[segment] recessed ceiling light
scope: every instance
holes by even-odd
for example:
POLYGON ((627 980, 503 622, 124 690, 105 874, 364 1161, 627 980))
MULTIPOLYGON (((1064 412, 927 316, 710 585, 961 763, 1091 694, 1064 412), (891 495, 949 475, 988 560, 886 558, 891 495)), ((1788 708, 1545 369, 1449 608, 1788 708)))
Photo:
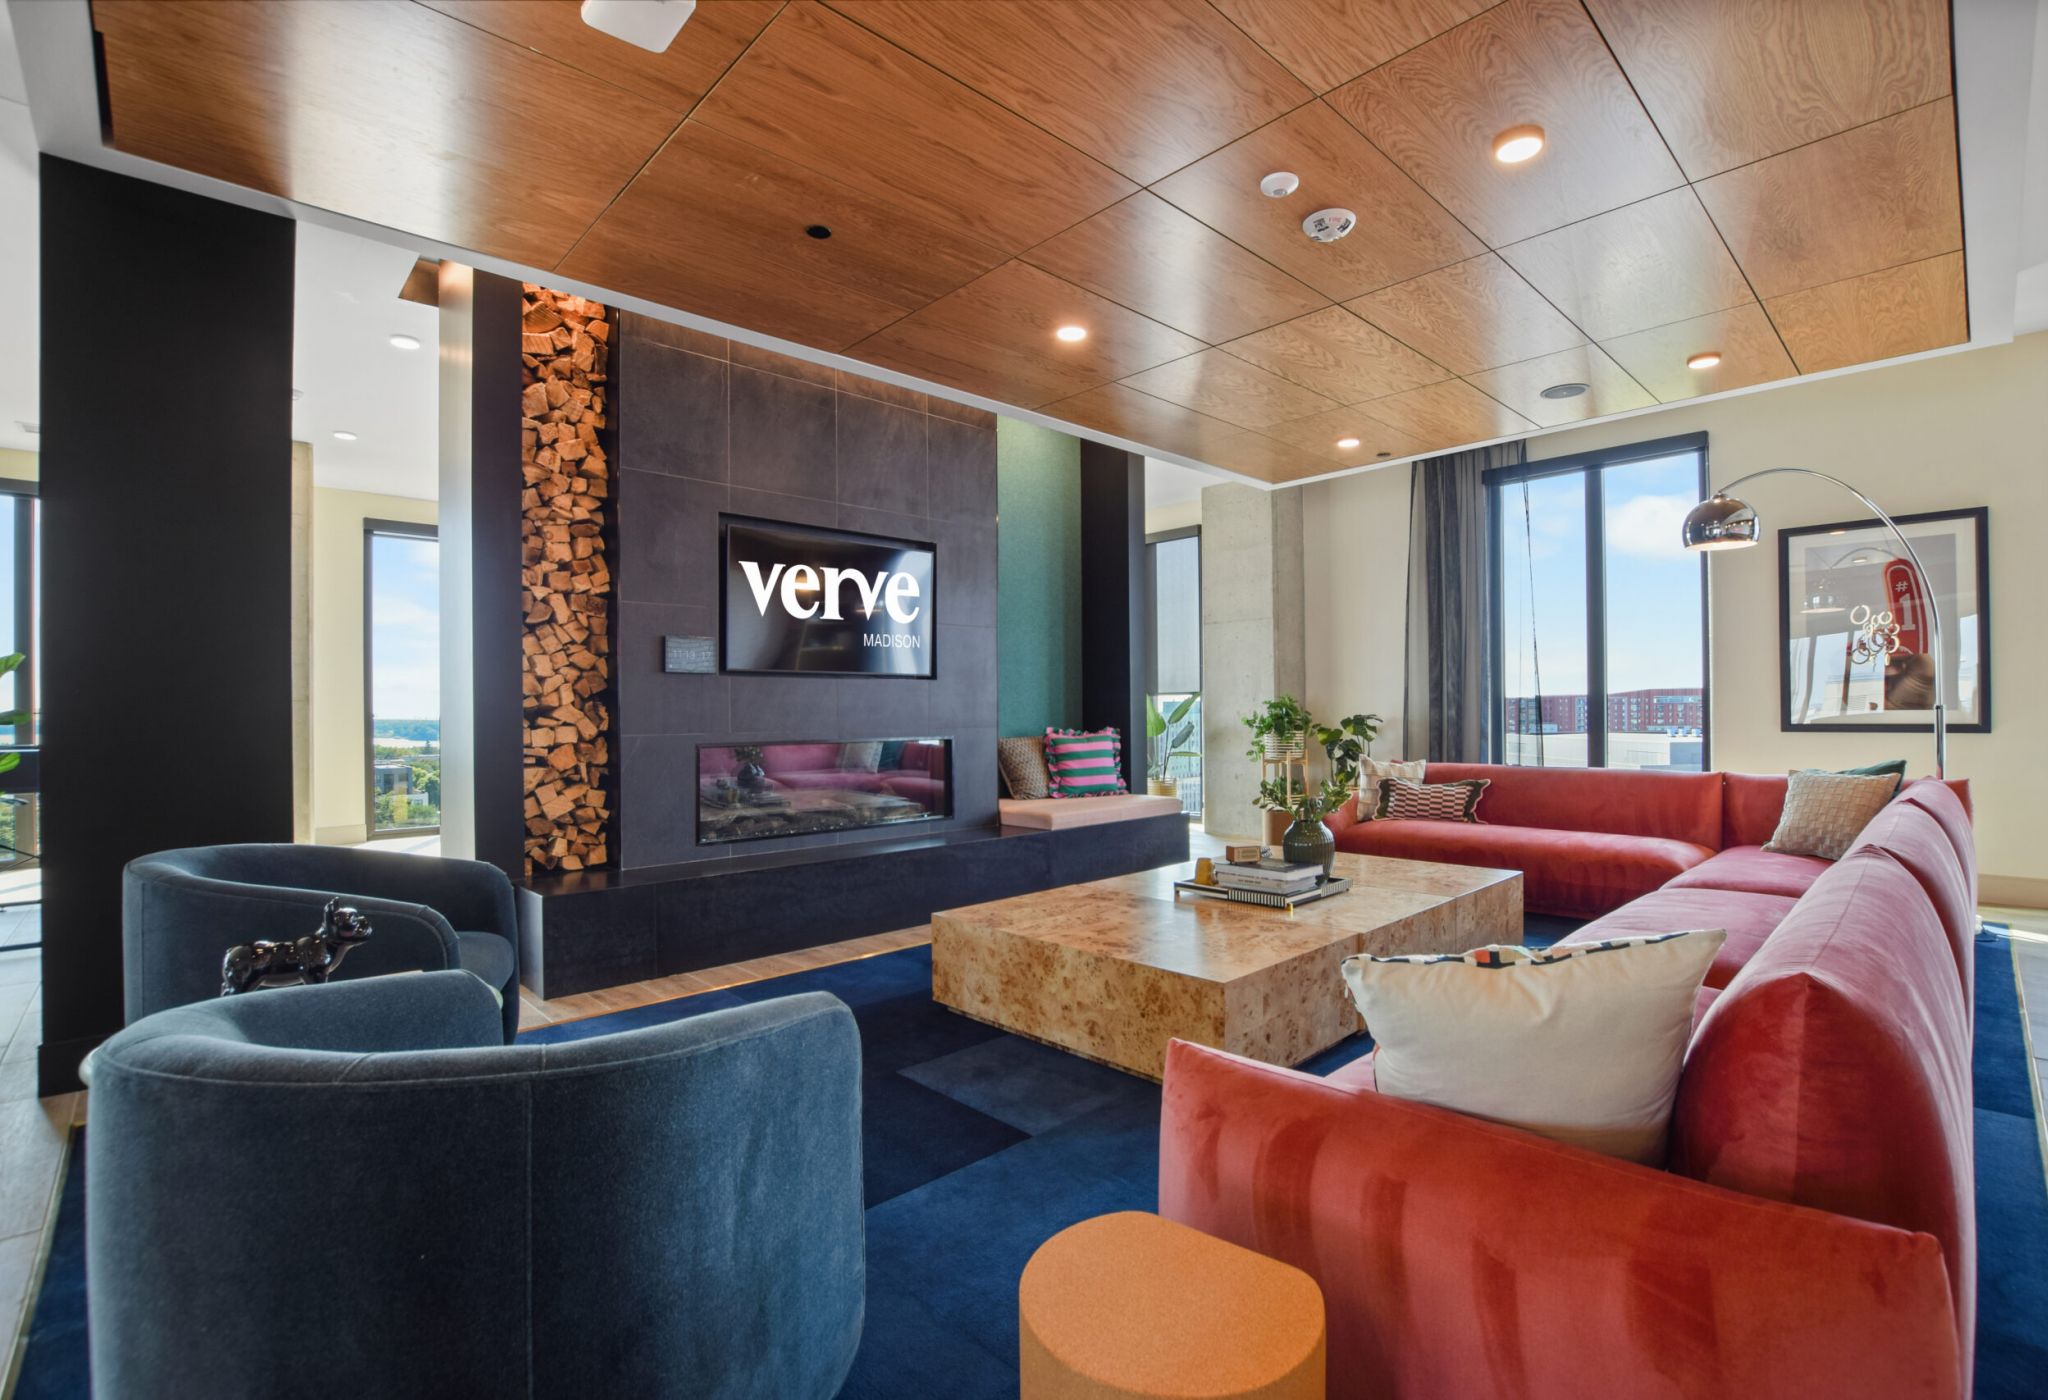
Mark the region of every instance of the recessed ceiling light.
POLYGON ((1340 449, 1347 450, 1358 448, 1361 444, 1360 439, 1354 436, 1347 436, 1337 440, 1335 446, 1340 449))
POLYGON ((1504 164, 1517 164, 1529 160, 1543 149, 1546 135, 1539 125, 1517 125, 1500 132, 1494 140, 1492 149, 1496 160, 1504 164))
POLYGON ((335 440, 346 442, 351 442, 357 440, 358 435, 353 432, 342 430, 335 430, 332 435, 335 440))
POLYGON ((832 238, 833 232, 830 227, 820 224, 814 224, 806 227, 805 231, 808 236, 819 241, 832 238))
POLYGON ((1546 399, 1556 400, 1573 398, 1586 394, 1589 386, 1584 383, 1569 382, 1552 385, 1540 391, 1540 396, 1546 399))
POLYGON ((1718 351, 1707 351, 1691 355, 1686 361, 1687 368, 1697 371, 1703 371, 1716 367, 1721 363, 1722 357, 1718 351))
POLYGON ((395 348, 410 351, 418 350, 421 346, 421 342, 418 338, 408 334, 397 333, 389 336, 389 343, 395 348))
POLYGON ((1059 327, 1055 332, 1056 338, 1064 342, 1074 343, 1084 340, 1089 335, 1085 327, 1070 324, 1059 327))

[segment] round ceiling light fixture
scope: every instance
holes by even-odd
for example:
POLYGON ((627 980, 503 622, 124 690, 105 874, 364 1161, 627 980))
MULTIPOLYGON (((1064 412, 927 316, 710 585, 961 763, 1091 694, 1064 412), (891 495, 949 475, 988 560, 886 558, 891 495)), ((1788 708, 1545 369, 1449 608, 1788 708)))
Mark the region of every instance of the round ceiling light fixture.
POLYGON ((347 442, 356 441, 358 436, 356 433, 344 430, 337 430, 332 433, 333 438, 338 441, 347 442))
POLYGON ((1492 147, 1494 158, 1502 164, 1520 164, 1532 158, 1542 150, 1545 144, 1545 134, 1541 126, 1525 124, 1508 128, 1495 137, 1492 147))
POLYGON ((1306 235, 1315 242, 1328 244, 1340 240, 1353 230, 1357 222, 1356 214, 1348 209, 1334 207, 1317 211, 1304 219, 1302 226, 1306 235))
POLYGON ((1261 193, 1270 198, 1282 198, 1292 195, 1299 187, 1300 181, 1298 175, 1289 171, 1275 171, 1264 176, 1260 182, 1261 193))
POLYGON ((1064 342, 1075 343, 1085 340, 1088 334, 1086 328, 1073 324, 1067 324, 1059 327, 1055 332, 1056 338, 1064 342))
POLYGON ((1574 398, 1585 394, 1589 387, 1586 383, 1568 382, 1553 385, 1540 390, 1540 397, 1551 400, 1558 400, 1574 398))
POLYGON ((421 341, 416 337, 408 334, 396 333, 388 337, 390 345, 398 349, 408 351, 415 351, 421 348, 421 341))
POLYGON ((1717 367, 1722 361, 1722 355, 1717 351, 1704 351, 1690 356, 1686 361, 1686 368, 1696 371, 1704 371, 1717 367))
POLYGON ((1335 446, 1342 450, 1349 450, 1358 448, 1361 444, 1360 439, 1354 436, 1347 436, 1336 440, 1335 446))

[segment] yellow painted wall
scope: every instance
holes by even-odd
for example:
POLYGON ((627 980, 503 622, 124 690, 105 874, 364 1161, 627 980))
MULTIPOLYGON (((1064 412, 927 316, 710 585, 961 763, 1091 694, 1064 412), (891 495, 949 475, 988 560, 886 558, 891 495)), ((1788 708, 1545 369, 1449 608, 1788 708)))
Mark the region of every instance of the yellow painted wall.
POLYGON ((364 544, 364 520, 377 519, 430 523, 437 521, 436 502, 318 487, 313 491, 311 618, 311 757, 313 838, 322 843, 340 843, 364 840, 366 819, 364 544))
POLYGON ((39 480, 39 454, 17 449, 0 448, 0 478, 15 480, 39 480))
MULTIPOLYGON (((1693 431, 1706 431, 1715 484, 1770 466, 1800 466, 1842 477, 1895 514, 1979 506, 1990 508, 1994 733, 1950 737, 1950 773, 1972 781, 1986 899, 2048 904, 2048 847, 2038 836, 2048 818, 2048 658, 2035 617, 2041 592, 2039 561, 2048 550, 2048 332, 2005 345, 1772 390, 1531 439, 1530 458, 1551 457, 1693 431)), ((1903 754, 1919 772, 1932 765, 1928 736, 1785 733, 1779 729, 1776 528, 1858 518, 1862 507, 1831 485, 1797 478, 1769 478, 1741 491, 1764 518, 1768 535, 1756 549, 1710 557, 1714 763, 1729 770, 1775 772, 1801 766, 1843 767, 1903 754)), ((1306 487, 1309 703, 1332 714, 1358 703, 1397 719, 1403 621, 1398 583, 1406 571, 1407 470, 1356 476, 1306 487)))

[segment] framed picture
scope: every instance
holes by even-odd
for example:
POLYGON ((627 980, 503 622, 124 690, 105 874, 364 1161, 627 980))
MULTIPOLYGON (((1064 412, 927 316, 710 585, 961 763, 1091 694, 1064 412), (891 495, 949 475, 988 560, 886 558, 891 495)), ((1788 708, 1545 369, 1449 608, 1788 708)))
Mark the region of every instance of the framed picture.
POLYGON ((1991 731, 1991 670, 1987 508, 1896 516, 1897 523, 1919 557, 1919 569, 1882 521, 1860 520, 1779 531, 1781 690, 1782 730, 1920 732, 1932 726, 1936 666, 1945 680, 1948 728, 1952 733, 1991 731), (1942 638, 1936 656, 1934 606, 1938 606, 1942 638))

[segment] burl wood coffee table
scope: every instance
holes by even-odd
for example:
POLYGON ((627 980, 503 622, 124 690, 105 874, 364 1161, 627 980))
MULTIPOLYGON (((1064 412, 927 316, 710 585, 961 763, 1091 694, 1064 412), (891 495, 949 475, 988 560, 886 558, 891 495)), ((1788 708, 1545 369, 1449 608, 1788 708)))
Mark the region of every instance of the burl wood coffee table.
POLYGON ((1156 1080, 1161 1079, 1167 1043, 1175 1037, 1285 1066, 1299 1063, 1361 1029, 1338 966, 1348 955, 1460 952, 1490 943, 1519 943, 1523 931, 1521 873, 1340 853, 1335 873, 1354 881, 1351 891, 1289 911, 1175 893, 1172 881, 1191 876, 1192 866, 1177 866, 937 913, 933 917, 933 998, 945 1006, 999 1027, 1156 1080))

